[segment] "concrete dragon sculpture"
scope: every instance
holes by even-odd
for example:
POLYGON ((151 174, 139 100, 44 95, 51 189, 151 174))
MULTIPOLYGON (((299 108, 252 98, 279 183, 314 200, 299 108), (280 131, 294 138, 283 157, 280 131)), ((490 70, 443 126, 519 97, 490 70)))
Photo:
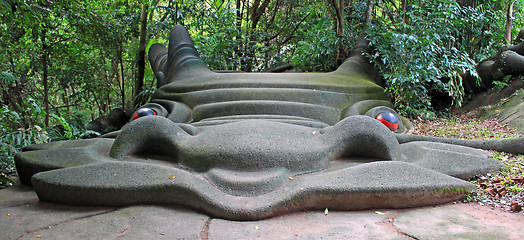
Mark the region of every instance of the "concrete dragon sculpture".
POLYGON ((203 211, 212 216, 230 219, 249 220, 265 218, 293 211, 313 209, 353 210, 375 208, 402 208, 444 203, 459 199, 475 187, 465 179, 500 168, 500 163, 490 158, 491 153, 476 148, 523 153, 523 140, 479 141, 454 140, 401 134, 409 128, 409 122, 390 108, 388 100, 373 74, 373 68, 361 52, 370 50, 365 42, 361 42, 346 61, 333 73, 217 73, 210 71, 199 57, 187 30, 181 26, 175 26, 171 33, 168 49, 157 43, 150 48, 149 58, 158 81, 158 89, 149 103, 139 108, 129 123, 120 130, 94 139, 58 142, 29 146, 14 159, 22 182, 33 186, 39 198, 43 201, 75 205, 120 206, 139 204, 179 204, 203 211))

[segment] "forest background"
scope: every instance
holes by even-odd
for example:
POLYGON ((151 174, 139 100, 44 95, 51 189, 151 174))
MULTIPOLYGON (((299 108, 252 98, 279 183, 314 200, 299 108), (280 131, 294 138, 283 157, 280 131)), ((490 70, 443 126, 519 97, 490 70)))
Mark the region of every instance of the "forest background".
POLYGON ((428 118, 435 117, 435 112, 461 105, 466 97, 461 81, 466 77, 478 77, 475 68, 479 62, 496 53, 499 48, 512 42, 519 29, 523 28, 524 0, 278 0, 135 0, 0 0, 0 186, 10 180, 6 177, 15 172, 13 160, 16 153, 29 144, 71 139, 98 134, 84 129, 88 122, 117 108, 132 110, 148 100, 156 86, 154 75, 146 60, 148 47, 155 43, 167 43, 169 32, 175 24, 182 24, 188 29, 201 56, 212 70, 252 71, 264 72, 291 66, 294 71, 332 71, 346 58, 360 36, 364 36, 375 50, 368 56, 378 69, 385 82, 385 88, 397 110, 405 116, 428 118), (449 103, 443 105, 437 100, 448 99, 449 103))

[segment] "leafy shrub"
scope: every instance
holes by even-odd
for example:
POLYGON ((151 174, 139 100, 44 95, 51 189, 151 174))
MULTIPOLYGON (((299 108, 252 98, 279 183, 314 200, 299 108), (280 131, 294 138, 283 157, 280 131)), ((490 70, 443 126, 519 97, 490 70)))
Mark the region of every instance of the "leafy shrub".
POLYGON ((12 110, 6 105, 2 105, 0 109, 0 188, 5 187, 7 183, 13 182, 8 177, 16 172, 14 161, 14 156, 26 146, 33 144, 45 143, 50 141, 69 140, 84 138, 90 136, 96 136, 100 133, 84 129, 86 117, 81 114, 81 111, 75 111, 69 116, 67 120, 63 117, 54 114, 50 114, 54 125, 45 129, 35 123, 41 122, 45 114, 33 98, 29 98, 24 103, 20 114, 12 110), (27 125, 24 121, 28 121, 21 116, 22 115, 29 117, 32 124, 27 125))
POLYGON ((329 19, 325 18, 320 21, 312 22, 313 23, 310 27, 307 32, 304 32, 305 37, 295 45, 292 60, 292 65, 300 71, 306 71, 325 72, 334 70, 336 66, 336 62, 335 60, 337 52, 338 39, 331 23, 329 19))
POLYGON ((74 122, 70 120, 69 122, 63 117, 53 114, 49 115, 58 123, 52 126, 47 129, 48 135, 48 142, 67 140, 73 140, 80 139, 92 136, 97 136, 101 134, 91 130, 85 130, 85 124, 80 123, 80 124, 74 122))
POLYGON ((423 0, 417 5, 408 6, 407 11, 397 17, 398 22, 380 22, 370 26, 368 33, 368 38, 376 51, 368 56, 376 64, 386 81, 386 90, 392 96, 396 108, 408 116, 425 115, 434 110, 429 92, 439 92, 447 95, 453 100, 453 105, 460 106, 463 100, 464 91, 462 85, 462 77, 466 74, 476 77, 476 63, 494 52, 497 47, 496 41, 502 43, 501 36, 493 33, 499 32, 501 26, 497 24, 497 16, 494 11, 484 6, 476 8, 458 6, 455 0, 423 0))
POLYGON ((244 26, 238 28, 236 24, 236 9, 224 6, 219 8, 212 7, 208 8, 200 6, 198 11, 204 11, 206 18, 200 18, 196 21, 191 21, 187 27, 191 33, 196 47, 200 53, 200 57, 204 60, 210 69, 215 70, 240 70, 241 66, 246 62, 254 59, 249 59, 245 53, 250 50, 256 54, 260 54, 262 46, 258 44, 259 40, 264 38, 261 32, 254 32, 244 26))
MULTIPOLYGON (((32 144, 45 142, 47 138, 45 131, 38 125, 33 125, 27 128, 24 128, 24 120, 20 115, 20 114, 10 109, 5 104, 0 109, 0 188, 4 187, 7 182, 11 182, 7 177, 15 172, 14 155, 20 151, 25 146, 32 144)), ((43 112, 34 99, 29 98, 24 104, 21 112, 25 115, 29 115, 37 117, 42 116, 43 112)))

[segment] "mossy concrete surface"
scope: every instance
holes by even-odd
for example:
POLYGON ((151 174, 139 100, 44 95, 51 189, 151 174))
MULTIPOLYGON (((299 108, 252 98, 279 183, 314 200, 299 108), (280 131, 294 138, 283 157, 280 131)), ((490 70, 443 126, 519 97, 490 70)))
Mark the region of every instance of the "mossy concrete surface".
POLYGON ((506 99, 483 115, 482 119, 492 118, 496 118, 503 123, 508 124, 509 127, 516 129, 522 134, 524 135, 524 89, 514 93, 513 95, 506 99))
MULTIPOLYGON (((484 173, 499 167, 496 161, 490 159, 488 153, 477 149, 438 143, 417 143, 397 145, 399 155, 390 160, 364 157, 345 157, 339 154, 339 159, 330 160, 319 170, 316 165, 307 172, 286 167, 285 161, 279 166, 257 168, 255 162, 264 160, 254 157, 249 169, 212 165, 207 171, 195 170, 181 165, 172 159, 156 155, 128 155, 118 158, 109 158, 109 147, 114 140, 101 138, 61 143, 59 147, 65 151, 58 151, 56 144, 50 144, 47 150, 45 145, 19 154, 16 159, 19 170, 28 172, 32 169, 45 169, 29 178, 38 196, 42 201, 72 205, 117 207, 144 204, 166 205, 175 204, 200 210, 211 216, 230 219, 245 220, 261 219, 292 212, 313 209, 357 210, 379 208, 398 208, 413 207, 444 203, 460 199, 475 187, 463 179, 479 173, 484 173), (33 161, 35 154, 44 156, 48 159, 58 159, 53 170, 40 167, 49 163, 33 161), (66 162, 59 159, 71 159, 66 162)), ((217 140, 215 144, 225 144, 217 140)))
POLYGON ((475 97, 468 103, 464 107, 457 109, 457 113, 462 113, 471 112, 478 116, 483 120, 494 118, 498 119, 502 123, 506 124, 510 127, 517 130, 522 135, 524 135, 524 79, 518 78, 505 87, 499 91, 493 91, 482 93, 475 97))

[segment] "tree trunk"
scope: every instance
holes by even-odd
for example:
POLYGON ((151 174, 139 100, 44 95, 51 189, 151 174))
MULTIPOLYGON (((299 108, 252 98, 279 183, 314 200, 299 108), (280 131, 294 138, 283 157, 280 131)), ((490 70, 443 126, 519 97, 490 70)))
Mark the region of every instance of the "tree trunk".
MULTIPOLYGON (((406 17, 407 3, 408 5, 407 0, 402 0, 402 23, 404 23, 403 25, 407 24, 406 23, 406 17)), ((402 28, 402 32, 405 33, 405 27, 403 26, 402 28)))
POLYGON ((271 0, 264 0, 262 3, 261 0, 255 0, 250 10, 248 8, 248 14, 250 12, 251 30, 249 34, 248 40, 249 38, 244 56, 246 56, 246 64, 242 70, 247 72, 251 72, 253 68, 255 61, 255 55, 254 44, 251 44, 256 41, 253 32, 256 30, 258 23, 265 12, 271 0))
POLYGON ((260 0, 255 0, 254 4, 253 5, 251 19, 252 25, 252 29, 256 29, 258 23, 262 15, 264 14, 267 7, 271 1, 272 0, 265 0, 261 3, 260 4, 260 0))
POLYGON ((366 25, 370 24, 372 20, 372 15, 375 2, 374 4, 373 0, 368 0, 367 8, 366 13, 365 23, 366 25))
MULTIPOLYGON (((15 86, 11 89, 10 85, 5 83, 0 83, 0 84, 4 86, 1 87, 3 93, 1 99, 3 103, 9 106, 22 117, 25 129, 29 128, 30 125, 32 125, 31 118, 23 113, 23 107, 24 105, 23 100, 25 97, 22 91, 26 85, 27 81, 26 73, 20 73, 20 76, 17 81, 14 82, 15 86)), ((16 70, 15 63, 12 55, 10 53, 9 60, 10 65, 11 73, 19 75, 16 70)))
MULTIPOLYGON (((344 37, 344 1, 342 0, 330 0, 330 4, 331 4, 335 11, 336 33, 337 37, 341 38, 344 37)), ((337 65, 338 66, 344 62, 346 58, 345 47, 341 44, 344 41, 340 41, 337 51, 336 59, 337 65)))
POLYGON ((122 55, 120 52, 119 59, 121 73, 120 82, 121 86, 120 91, 121 89, 121 97, 122 105, 122 109, 125 109, 125 80, 124 69, 122 55))
POLYGON ((48 47, 46 43, 46 31, 45 28, 42 32, 41 40, 42 42, 42 57, 43 79, 44 95, 45 117, 45 126, 48 127, 49 125, 49 116, 50 112, 49 103, 49 99, 48 78, 48 47))
MULTIPOLYGON (((240 4, 244 2, 243 1, 237 0, 236 3, 236 26, 237 34, 236 38, 237 40, 237 44, 235 44, 235 48, 234 51, 236 55, 240 61, 240 65, 242 66, 244 65, 243 56, 243 51, 241 50, 242 44, 240 44, 243 38, 242 37, 242 28, 243 12, 244 6, 240 4)), ((233 70, 239 70, 237 69, 230 69, 233 70)))
POLYGON ((342 0, 331 0, 330 2, 334 9, 336 14, 336 32, 337 36, 341 37, 344 36, 344 1, 342 0))
POLYGON ((68 112, 70 112, 70 108, 69 97, 68 93, 67 88, 64 88, 63 90, 64 92, 62 96, 64 104, 65 104, 66 110, 68 112))
POLYGON ((147 27, 148 5, 143 4, 141 9, 140 22, 140 35, 139 46, 137 54, 137 66, 138 70, 135 82, 135 91, 134 95, 135 103, 134 101, 135 106, 142 104, 137 97, 142 90, 144 79, 145 65, 146 35, 147 27))
POLYGON ((505 32, 504 36, 505 38, 506 44, 511 44, 511 37, 512 23, 513 7, 515 0, 512 0, 509 4, 507 9, 506 16, 505 32))

